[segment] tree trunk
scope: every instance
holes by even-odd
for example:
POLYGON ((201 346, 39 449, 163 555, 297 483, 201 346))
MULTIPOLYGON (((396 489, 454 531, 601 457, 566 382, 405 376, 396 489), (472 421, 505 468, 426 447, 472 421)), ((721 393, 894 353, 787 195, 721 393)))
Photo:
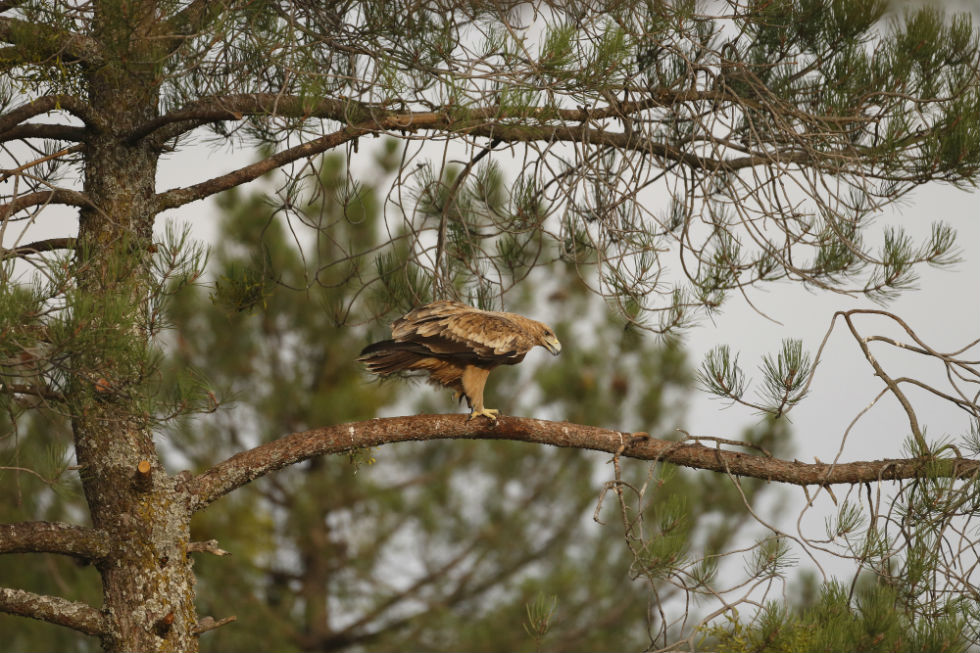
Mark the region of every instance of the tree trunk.
POLYGON ((72 408, 76 456, 93 525, 109 534, 109 555, 97 565, 101 574, 107 629, 102 641, 106 651, 197 651, 194 580, 187 552, 191 514, 179 478, 170 476, 162 469, 153 441, 151 411, 143 399, 149 338, 145 323, 154 214, 152 201, 159 153, 142 141, 131 142, 127 135, 135 126, 157 115, 159 80, 151 62, 160 60, 141 26, 150 24, 155 10, 153 3, 135 4, 104 2, 97 6, 95 28, 101 42, 108 45, 105 64, 91 69, 87 77, 90 104, 109 126, 88 136, 84 189, 93 204, 81 211, 75 273, 81 297, 72 308, 77 330, 94 343, 72 359, 72 408))

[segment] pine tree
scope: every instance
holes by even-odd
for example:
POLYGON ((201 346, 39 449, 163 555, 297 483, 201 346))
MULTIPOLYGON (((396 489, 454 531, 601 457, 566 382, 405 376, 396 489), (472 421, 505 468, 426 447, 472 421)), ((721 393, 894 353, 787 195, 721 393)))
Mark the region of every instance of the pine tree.
MULTIPOLYGON (((365 2, 97 0, 73 3, 20 0, 0 4, 0 137, 12 162, 3 169, 0 364, 5 443, 16 466, 49 478, 60 470, 76 475, 86 502, 83 514, 67 523, 16 522, 0 526, 0 552, 58 553, 92 563, 101 584, 102 605, 7 586, 0 590, 0 610, 59 624, 98 638, 105 650, 197 650, 198 636, 221 623, 197 615, 192 564, 191 517, 256 478, 326 454, 411 440, 464 436, 584 447, 722 473, 813 486, 909 480, 902 490, 953 482, 942 498, 952 518, 970 498, 974 461, 926 438, 901 378, 892 378, 871 350, 890 342, 861 334, 859 310, 837 316, 858 342, 864 359, 907 415, 914 448, 903 459, 805 466, 767 456, 672 441, 624 430, 508 417, 496 426, 421 416, 323 425, 247 449, 194 476, 164 466, 162 434, 180 417, 220 408, 204 377, 190 371, 164 376, 162 341, 169 297, 202 275, 203 255, 179 229, 166 230, 159 216, 279 170, 285 173, 272 202, 288 226, 305 220, 303 194, 320 179, 317 155, 344 148, 351 162, 372 136, 393 135, 409 144, 384 202, 384 250, 346 249, 340 258, 320 259, 357 220, 317 223, 319 235, 307 249, 318 273, 302 280, 307 289, 336 272, 356 289, 338 314, 379 317, 432 296, 455 296, 486 306, 499 304, 557 257, 634 328, 673 334, 747 288, 787 281, 882 301, 914 283, 918 266, 952 264, 956 234, 941 223, 919 244, 895 225, 876 232, 874 216, 924 183, 975 184, 980 170, 980 94, 977 32, 968 18, 925 8, 882 26, 885 4, 853 0, 731 2, 705 12, 693 2, 626 2, 597 7, 548 1, 528 7, 508 2, 365 2), (258 161, 178 189, 158 185, 158 163, 207 132, 211 146, 232 145, 258 154, 258 161), (21 441, 46 421, 67 426, 44 434, 54 446, 21 441), (66 470, 61 453, 69 436, 75 463, 66 470)), ((696 578, 678 590, 690 595, 709 571, 676 557, 684 506, 662 511, 653 542, 633 533, 620 467, 612 487, 627 518, 627 544, 649 577, 696 578)), ((931 347, 895 315, 910 340, 900 344, 945 365, 953 388, 933 393, 976 418, 975 363, 954 346, 931 347)), ((759 408, 783 416, 805 391, 804 353, 790 342, 764 368, 772 401, 759 408)), ((258 261, 215 283, 215 295, 242 309, 268 301, 263 282, 276 262, 258 261)), ((735 358, 719 351, 702 376, 711 390, 744 402, 735 358)), ((926 592, 972 594, 954 554, 926 592)), ((753 579, 778 572, 782 535, 763 539, 753 579)), ((961 538, 952 551, 975 551, 975 543, 949 519, 928 523, 938 541, 961 538)), ((356 210, 360 195, 349 188, 340 202, 356 210)))

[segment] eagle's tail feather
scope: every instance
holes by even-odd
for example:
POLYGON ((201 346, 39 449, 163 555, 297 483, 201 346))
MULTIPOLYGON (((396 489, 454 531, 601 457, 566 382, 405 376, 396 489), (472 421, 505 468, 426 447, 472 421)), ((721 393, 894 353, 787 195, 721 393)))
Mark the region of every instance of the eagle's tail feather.
POLYGON ((402 343, 391 340, 386 340, 371 344, 362 350, 358 360, 363 363, 369 372, 382 376, 387 376, 400 372, 406 372, 412 370, 415 364, 427 357, 426 353, 418 351, 418 346, 411 343, 402 343))

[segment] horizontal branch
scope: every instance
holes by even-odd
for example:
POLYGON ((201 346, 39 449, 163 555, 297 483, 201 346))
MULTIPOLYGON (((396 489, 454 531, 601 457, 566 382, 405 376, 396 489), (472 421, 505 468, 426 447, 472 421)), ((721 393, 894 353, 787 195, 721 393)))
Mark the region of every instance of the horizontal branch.
POLYGON ((230 616, 216 621, 212 616, 207 616, 203 618, 193 630, 193 634, 197 636, 233 622, 237 621, 237 616, 230 616))
POLYGON ((609 146, 624 150, 631 150, 682 163, 693 168, 729 172, 765 164, 813 164, 811 155, 801 152, 789 152, 724 159, 707 158, 632 134, 605 131, 588 124, 569 126, 499 124, 485 121, 460 123, 444 113, 390 113, 384 117, 349 125, 337 131, 280 152, 256 163, 188 187, 168 190, 156 196, 157 211, 172 209, 210 196, 253 180, 268 172, 297 160, 319 154, 366 135, 429 131, 484 137, 505 142, 567 142, 609 146))
MULTIPOLYGON (((206 124, 225 121, 237 121, 247 117, 281 116, 279 117, 329 119, 350 125, 365 122, 373 122, 379 125, 392 122, 420 124, 429 116, 441 116, 443 123, 450 124, 455 120, 446 112, 418 112, 393 110, 390 105, 366 103, 347 98, 313 98, 272 93, 251 93, 214 96, 200 99, 146 122, 127 134, 128 140, 135 141, 151 135, 159 144, 206 124)), ((637 117, 644 112, 683 103, 732 103, 758 110, 765 107, 756 101, 715 90, 675 90, 665 88, 643 91, 647 96, 637 101, 613 101, 604 106, 584 107, 573 109, 550 107, 528 107, 515 111, 492 105, 470 108, 462 113, 466 120, 489 122, 501 125, 520 121, 529 126, 558 126, 559 122, 568 125, 602 121, 612 118, 637 117)), ((828 123, 869 121, 865 116, 815 116, 799 113, 795 107, 787 109, 802 121, 823 125, 828 123)))
POLYGON ((187 547, 187 553, 197 553, 201 552, 208 553, 218 556, 225 556, 230 555, 230 552, 220 548, 216 539, 210 539, 212 540, 190 542, 187 547))
POLYGON ((978 473, 980 461, 960 458, 935 460, 919 459, 897 459, 837 464, 810 464, 654 438, 646 434, 635 434, 582 425, 525 418, 503 417, 494 425, 483 419, 468 421, 465 415, 418 415, 336 425, 288 435, 231 457, 192 479, 188 485, 193 509, 200 510, 228 492, 268 473, 313 457, 399 442, 447 439, 501 439, 601 451, 644 460, 656 460, 693 468, 797 485, 850 484, 931 476, 967 477, 978 473))
POLYGON ((33 396, 48 400, 64 402, 66 397, 61 393, 53 390, 42 384, 32 384, 0 383, 0 393, 33 396))
POLYGON ((103 122, 86 102, 72 95, 56 94, 41 97, 14 108, 0 116, 0 136, 24 121, 39 115, 54 111, 65 111, 82 120, 88 127, 100 130, 106 127, 103 122))
MULTIPOLYGON (((285 96, 271 93, 250 93, 204 98, 142 124, 127 135, 127 139, 134 142, 151 134, 159 142, 163 142, 204 124, 233 120, 241 120, 247 116, 279 116, 293 118, 321 118, 337 120, 347 123, 359 121, 375 112, 373 106, 350 100, 338 100, 327 98, 316 100, 290 95, 285 96), (158 131, 165 127, 171 127, 162 133, 158 131)), ((390 112, 385 109, 381 109, 382 115, 390 112)))
POLYGON ((85 141, 88 133, 86 128, 76 126, 38 123, 24 123, 13 127, 0 134, 0 142, 6 142, 25 139, 41 139, 80 142, 85 141))
POLYGON ((53 553, 71 556, 88 561, 95 561, 108 555, 108 542, 105 533, 94 529, 67 524, 50 522, 21 522, 9 524, 0 524, 0 554, 23 553, 53 553))
POLYGON ((688 167, 713 172, 730 172, 762 165, 777 164, 781 166, 815 164, 813 156, 805 152, 791 149, 786 151, 744 156, 728 159, 718 159, 685 152, 665 143, 654 141, 636 133, 612 132, 587 124, 571 126, 494 124, 481 124, 470 128, 460 128, 456 130, 472 135, 498 139, 505 142, 564 142, 608 146, 623 151, 635 151, 687 165, 688 167))
POLYGON ((66 205, 80 207, 93 206, 88 196, 81 192, 67 189, 56 189, 54 190, 33 192, 18 196, 6 204, 0 205, 0 219, 5 219, 27 208, 51 204, 66 205))
POLYGON ((86 604, 67 600, 59 597, 48 596, 22 590, 7 588, 0 588, 0 612, 27 617, 70 628, 88 635, 97 636, 104 634, 105 626, 103 616, 99 611, 86 604))
POLYGON ((44 252, 67 249, 73 249, 75 246, 76 238, 62 237, 33 242, 28 244, 7 249, 0 247, 0 260, 4 260, 8 258, 19 257, 44 252))

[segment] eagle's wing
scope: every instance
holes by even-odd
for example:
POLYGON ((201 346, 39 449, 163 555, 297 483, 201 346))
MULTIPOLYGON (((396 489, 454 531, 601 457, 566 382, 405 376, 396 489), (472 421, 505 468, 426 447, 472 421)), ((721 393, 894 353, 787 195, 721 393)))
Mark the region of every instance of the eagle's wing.
POLYGON ((453 301, 440 301, 418 308, 392 323, 392 336, 396 341, 421 343, 434 354, 472 356, 487 360, 523 357, 536 343, 530 334, 518 323, 505 314, 479 310, 453 301))

